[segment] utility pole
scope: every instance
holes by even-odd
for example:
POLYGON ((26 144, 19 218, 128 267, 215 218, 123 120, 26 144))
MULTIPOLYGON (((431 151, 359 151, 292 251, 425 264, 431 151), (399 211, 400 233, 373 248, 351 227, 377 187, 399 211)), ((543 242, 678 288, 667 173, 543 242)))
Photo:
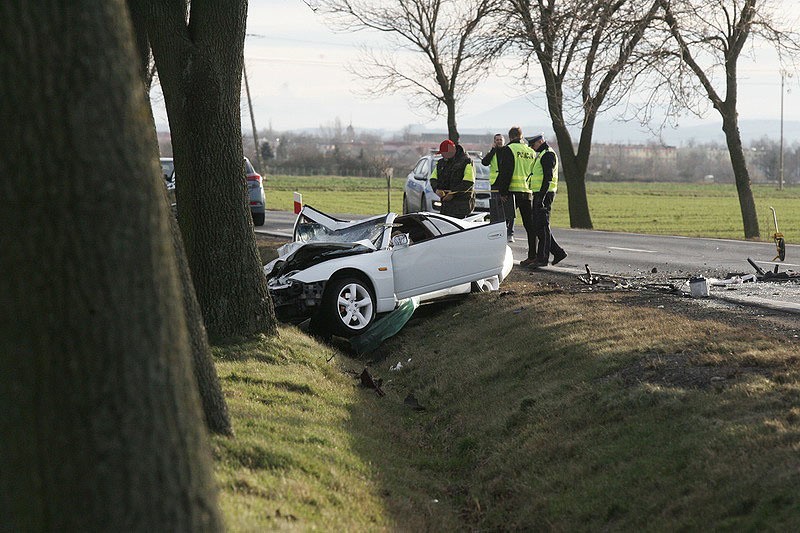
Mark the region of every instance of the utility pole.
POLYGON ((779 190, 783 190, 784 178, 784 125, 783 121, 784 117, 784 83, 786 72, 782 70, 781 73, 781 92, 780 107, 781 111, 780 130, 780 144, 779 167, 779 190))
POLYGON ((243 74, 250 115, 256 156, 258 166, 257 171, 263 175, 265 171, 262 165, 261 155, 259 148, 256 125, 253 110, 252 102, 250 94, 248 78, 247 76, 245 63, 243 61, 243 74))

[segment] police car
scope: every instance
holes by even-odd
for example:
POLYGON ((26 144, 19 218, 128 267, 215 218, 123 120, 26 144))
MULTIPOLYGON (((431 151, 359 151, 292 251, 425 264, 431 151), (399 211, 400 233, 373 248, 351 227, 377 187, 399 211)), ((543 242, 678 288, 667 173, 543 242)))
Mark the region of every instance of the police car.
MULTIPOLYGON (((408 176, 404 189, 403 202, 403 213, 426 212, 440 213, 441 205, 440 198, 436 195, 430 184, 430 179, 434 166, 441 157, 433 148, 430 153, 420 158, 408 176)), ((489 167, 481 164, 482 153, 478 151, 466 151, 474 162, 475 176, 475 212, 489 212, 490 187, 489 180, 489 167)))

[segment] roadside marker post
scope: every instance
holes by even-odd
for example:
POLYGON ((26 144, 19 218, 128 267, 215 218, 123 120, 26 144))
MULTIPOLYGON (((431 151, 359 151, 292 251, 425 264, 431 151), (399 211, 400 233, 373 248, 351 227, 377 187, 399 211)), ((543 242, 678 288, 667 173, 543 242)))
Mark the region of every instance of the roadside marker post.
POLYGON ((295 192, 293 193, 294 205, 294 214, 299 214, 302 208, 302 196, 299 192, 295 192))

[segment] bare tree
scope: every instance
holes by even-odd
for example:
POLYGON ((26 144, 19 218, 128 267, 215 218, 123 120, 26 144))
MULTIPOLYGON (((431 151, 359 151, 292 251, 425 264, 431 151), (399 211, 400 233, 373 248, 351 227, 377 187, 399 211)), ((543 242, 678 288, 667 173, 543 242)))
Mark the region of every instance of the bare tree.
POLYGON ((176 193, 180 226, 197 297, 209 336, 212 340, 262 333, 273 334, 276 330, 276 321, 256 245, 248 204, 243 164, 240 101, 247 0, 233 0, 221 3, 147 0, 128 0, 139 33, 144 32, 149 39, 163 91, 172 136, 176 175, 176 193))
POLYGON ((746 164, 738 122, 738 61, 750 36, 760 38, 773 45, 783 60, 787 61, 800 50, 797 34, 780 28, 778 21, 777 3, 767 0, 757 6, 756 0, 660 0, 668 33, 675 45, 658 54, 664 59, 674 59, 674 63, 666 62, 661 71, 672 98, 672 106, 694 106, 693 95, 705 95, 720 115, 736 183, 743 223, 745 238, 756 239, 761 237, 749 172, 746 164))
POLYGON ((122 0, 103 2, 77 0, 54 7, 45 3, 12 0, 0 3, 0 40, 5 44, 0 59, 0 116, 4 117, 5 134, 1 137, 0 225, 15 230, 2 232, 0 265, 0 408, 0 512, 4 529, 19 531, 213 531, 222 529, 212 477, 211 456, 189 360, 190 352, 176 263, 156 160, 155 145, 138 74, 129 19, 122 0), (33 223, 46 211, 58 224, 33 223), (125 223, 118 224, 120 205, 125 207, 125 223))
POLYGON ((489 74, 498 48, 489 46, 480 22, 494 9, 497 0, 402 0, 395 2, 385 2, 378 0, 313 0, 307 3, 316 11, 328 15, 333 26, 343 31, 371 30, 385 34, 392 45, 393 52, 384 52, 362 46, 364 59, 353 72, 369 82, 375 93, 382 94, 405 93, 410 95, 412 107, 426 109, 438 116, 445 110, 449 138, 455 142, 459 139, 456 116, 462 98, 471 91, 475 84, 489 74), (407 51, 413 54, 401 57, 398 52, 407 51))
POLYGON ((571 227, 592 228, 585 183, 593 133, 597 114, 602 110, 617 104, 635 80, 635 73, 622 77, 638 44, 658 11, 658 0, 538 0, 509 0, 505 5, 505 15, 499 22, 497 34, 505 39, 510 38, 520 45, 523 60, 530 69, 533 57, 537 60, 544 79, 546 100, 558 146, 565 180, 568 187, 568 201, 571 227), (576 150, 568 128, 572 124, 580 125, 580 137, 576 150))

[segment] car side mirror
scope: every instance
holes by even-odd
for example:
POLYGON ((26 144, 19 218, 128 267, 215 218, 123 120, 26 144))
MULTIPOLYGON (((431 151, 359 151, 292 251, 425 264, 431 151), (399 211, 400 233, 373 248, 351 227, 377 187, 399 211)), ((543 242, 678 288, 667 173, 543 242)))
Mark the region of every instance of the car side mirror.
POLYGON ((410 243, 410 239, 408 233, 400 233, 392 236, 391 241, 393 248, 407 247, 410 243))

